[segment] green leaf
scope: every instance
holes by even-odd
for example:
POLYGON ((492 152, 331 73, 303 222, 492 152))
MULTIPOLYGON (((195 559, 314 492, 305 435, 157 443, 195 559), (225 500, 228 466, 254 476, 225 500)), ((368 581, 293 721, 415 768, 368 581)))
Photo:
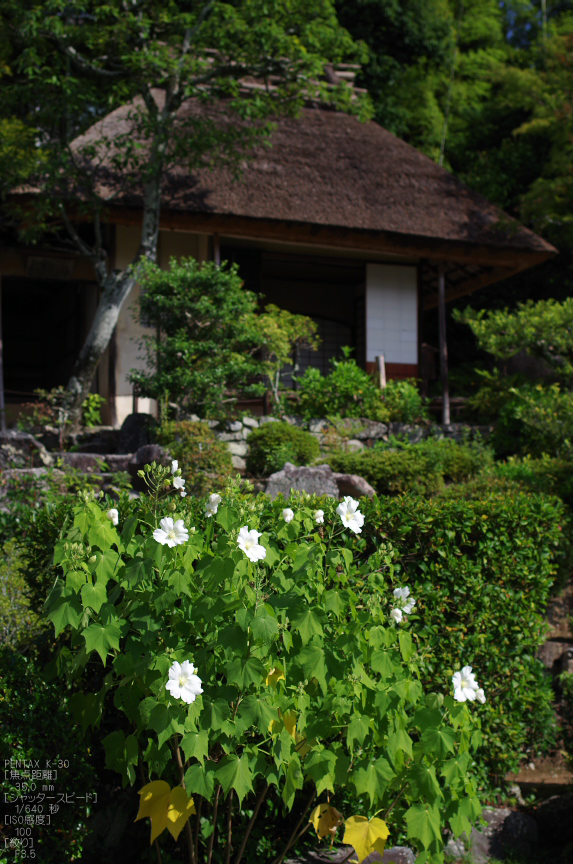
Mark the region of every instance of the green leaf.
POLYGON ((250 624, 254 638, 265 645, 270 645, 279 634, 279 629, 277 619, 263 606, 258 608, 250 624))
POLYGON ((139 520, 137 516, 129 516, 125 521, 122 529, 121 536, 122 541, 125 547, 129 544, 133 537, 138 524, 139 520))
POLYGON ((369 718, 363 715, 355 714, 348 726, 347 733, 347 743, 351 753, 353 750, 353 742, 357 741, 359 745, 362 745, 370 729, 369 718))
POLYGON ((241 658, 237 658, 228 663, 226 669, 226 673, 227 681, 241 689, 245 689, 252 684, 260 684, 261 680, 266 679, 267 673, 265 668, 260 659, 254 657, 250 657, 245 660, 241 658))
POLYGON ((335 774, 337 758, 336 754, 327 750, 318 752, 314 751, 304 758, 304 772, 306 776, 311 778, 315 782, 317 797, 325 790, 328 790, 334 793, 335 774))
POLYGON ((464 781, 467 775, 467 770, 470 759, 469 753, 465 752, 460 754, 453 758, 447 761, 442 765, 440 773, 445 779, 448 786, 452 786, 459 785, 459 781, 464 781))
POLYGON ((207 697, 203 697, 203 710, 200 716, 200 723, 201 727, 207 730, 211 729, 214 731, 221 729, 222 725, 230 716, 230 708, 228 702, 221 699, 211 700, 207 697))
POLYGON ((99 655, 105 667, 107 655, 113 650, 119 650, 119 642, 121 631, 118 624, 113 622, 103 626, 97 623, 93 623, 82 631, 82 635, 85 640, 86 646, 86 651, 90 653, 95 650, 99 655))
POLYGON ((306 645, 314 635, 323 636, 323 630, 320 617, 311 609, 306 608, 292 620, 293 627, 299 631, 303 644, 306 645))
POLYGON ((102 513, 100 519, 89 527, 88 532, 88 540, 91 546, 97 546, 103 551, 107 550, 111 546, 120 544, 119 535, 109 519, 102 513))
POLYGON ((46 614, 46 617, 53 622, 55 629, 55 635, 58 636, 66 626, 70 625, 71 627, 76 628, 79 624, 83 611, 78 594, 68 586, 60 585, 49 597, 47 602, 48 606, 46 614))
POLYGON ((95 572, 98 578, 98 582, 102 582, 105 584, 112 578, 116 577, 118 567, 121 563, 120 555, 114 550, 108 549, 103 552, 96 552, 96 557, 95 572))
POLYGON ((209 800, 213 794, 215 783, 215 772, 218 764, 212 761, 208 761, 204 764, 194 763, 189 768, 185 774, 184 780, 186 789, 189 795, 195 793, 209 800))
POLYGON ((373 652, 370 663, 372 670, 380 674, 384 681, 396 672, 396 665, 393 659, 393 652, 385 650, 377 650, 373 652))
POLYGON ((378 800, 381 800, 386 788, 396 775, 389 762, 383 757, 379 757, 376 761, 368 763, 360 763, 355 769, 352 774, 352 780, 359 795, 365 793, 369 795, 372 808, 378 800))
POLYGON ((450 752, 454 752, 454 746, 455 740, 453 731, 447 727, 430 727, 423 732, 421 737, 421 741, 425 751, 437 755, 441 760, 450 752))
POLYGON ((270 706, 258 695, 250 695, 241 701, 238 712, 238 716, 244 721, 247 729, 255 725, 263 735, 267 736, 269 726, 272 721, 277 719, 277 711, 270 706))
POLYGON ((185 761, 194 758, 203 763, 208 754, 209 747, 208 734, 207 730, 203 729, 197 732, 189 732, 184 735, 181 741, 181 746, 185 756, 185 761))
POLYGON ((253 788, 253 776, 248 763, 248 757, 243 753, 240 758, 235 754, 231 754, 222 759, 216 772, 216 776, 223 788, 225 794, 233 787, 241 803, 243 799, 253 788))
POLYGON ((399 633, 399 641, 400 651, 405 662, 409 661, 414 654, 414 650, 411 636, 408 632, 401 630, 399 633))
POLYGON ((159 703, 157 703, 151 712, 148 723, 150 728, 156 732, 159 746, 161 748, 165 742, 175 734, 184 732, 184 710, 178 706, 169 706, 159 703))
POLYGON ((441 841, 440 813, 436 805, 416 803, 406 811, 405 816, 407 827, 407 836, 412 839, 418 839, 426 849, 435 841, 441 841))
POLYGON ((323 649, 317 645, 313 644, 309 644, 302 648, 296 659, 303 672, 305 677, 310 680, 315 677, 319 683, 324 694, 327 694, 326 670, 325 653, 323 649))
POLYGON ((290 760, 287 768, 285 782, 283 789, 282 797, 286 807, 290 810, 294 802, 296 791, 302 788, 304 780, 298 755, 294 755, 290 760))
POLYGON ((125 578, 129 581, 132 586, 144 581, 149 581, 152 577, 154 570, 154 563, 152 559, 148 558, 135 558, 125 567, 125 578))
POLYGON ((393 759, 394 759, 398 751, 402 751, 409 756, 412 756, 412 740, 406 731, 402 728, 398 728, 388 737, 387 747, 387 751, 393 759))
POLYGON ((80 592, 83 606, 92 608, 97 614, 101 607, 107 600, 107 592, 105 584, 99 581, 95 585, 89 584, 90 583, 84 584, 80 592))
POLYGON ((421 797, 425 798, 431 805, 442 799, 442 793, 437 780, 434 766, 429 767, 423 762, 412 764, 410 770, 411 781, 418 789, 421 797))
POLYGON ((172 588, 176 595, 186 594, 187 596, 191 596, 190 585, 190 579, 189 574, 178 571, 173 571, 168 578, 168 585, 172 588))
POLYGON ((121 774, 123 787, 129 784, 133 784, 136 776, 135 768, 139 759, 139 753, 137 741, 134 735, 130 735, 126 738, 122 731, 116 730, 104 738, 102 742, 104 746, 106 755, 106 767, 116 771, 121 774))

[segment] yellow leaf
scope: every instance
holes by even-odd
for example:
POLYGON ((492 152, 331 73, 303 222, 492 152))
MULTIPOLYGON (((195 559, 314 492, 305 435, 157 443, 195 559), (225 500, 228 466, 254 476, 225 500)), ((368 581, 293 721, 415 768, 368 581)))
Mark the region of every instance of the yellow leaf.
POLYGON ((295 712, 293 710, 289 710, 282 715, 282 719, 287 730, 289 734, 292 738, 296 740, 296 720, 297 720, 295 712))
POLYGON ((193 799, 189 797, 184 789, 180 785, 171 790, 167 815, 167 828, 176 842, 183 827, 192 814, 196 812, 193 799))
POLYGON ((151 820, 151 845, 167 826, 167 813, 169 805, 169 798, 171 791, 168 783, 158 780, 150 783, 145 786, 139 791, 140 799, 140 806, 135 821, 149 816, 151 820))
POLYGON ((329 835, 334 836, 339 825, 344 821, 341 813, 333 807, 326 803, 317 806, 313 811, 309 820, 315 828, 318 836, 321 839, 329 835))
POLYGON ((140 800, 140 807, 135 821, 147 817, 151 818, 151 845, 166 827, 176 841, 186 821, 195 811, 193 799, 189 798, 185 790, 179 786, 171 789, 166 781, 153 781, 139 790, 140 800))
POLYGON ((270 686, 276 689, 279 680, 286 680, 283 670, 274 667, 270 669, 270 670, 265 681, 266 686, 270 686))
POLYGON ((310 744, 307 740, 306 737, 295 731, 296 751, 301 759, 303 759, 309 753, 312 748, 311 743, 316 743, 315 738, 310 744))
POLYGON ((352 846, 357 854, 359 864, 375 850, 382 855, 389 832, 385 822, 375 817, 370 820, 362 816, 353 816, 345 821, 345 831, 343 843, 352 846))

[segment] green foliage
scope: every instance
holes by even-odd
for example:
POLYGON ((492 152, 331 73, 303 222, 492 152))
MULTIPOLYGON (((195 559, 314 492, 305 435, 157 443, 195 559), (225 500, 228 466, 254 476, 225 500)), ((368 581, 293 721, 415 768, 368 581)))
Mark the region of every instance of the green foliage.
POLYGON ((390 379, 382 392, 384 404, 390 421, 413 423, 428 420, 428 414, 423 398, 419 392, 415 379, 390 379))
POLYGON ((538 458, 527 456, 522 458, 513 456, 508 458, 506 462, 496 462, 495 471, 496 475, 518 484, 524 488, 536 492, 559 496, 569 507, 573 506, 573 464, 569 459, 555 458, 545 454, 538 458))
POLYGON ((407 492, 424 495, 434 495, 442 489, 445 483, 460 483, 475 475, 492 461, 491 453, 479 443, 462 444, 449 439, 430 438, 417 444, 410 444, 392 439, 389 445, 381 445, 353 454, 333 454, 326 458, 334 471, 357 474, 365 478, 379 494, 388 495, 402 494, 407 492))
MULTIPOLYGON (((163 778, 171 787, 181 783, 201 808, 208 830, 188 839, 198 844, 198 860, 202 860, 212 832, 218 861, 225 851, 228 819, 232 824, 233 843, 248 845, 256 803, 267 796, 259 815, 264 822, 281 807, 301 813, 308 800, 335 799, 339 790, 349 789, 366 815, 384 812, 393 838, 407 833, 409 844, 421 852, 423 861, 443 862, 443 830, 449 825, 456 835, 468 830, 481 811, 471 773, 472 751, 480 745, 480 706, 455 703, 448 684, 425 695, 418 681, 418 655, 427 666, 424 642, 404 624, 400 629, 388 620, 394 598, 396 554, 387 540, 368 556, 361 539, 343 534, 333 501, 324 501, 325 523, 318 532, 308 498, 292 499, 297 515, 288 525, 279 517, 284 502, 245 498, 237 485, 230 485, 215 516, 205 518, 201 504, 187 497, 171 508, 169 493, 140 499, 127 519, 122 511, 117 530, 94 498, 83 495, 75 508, 73 525, 54 551, 60 574, 46 604, 46 616, 66 638, 55 664, 62 674, 77 680, 89 663, 104 667, 105 680, 99 690, 86 688, 74 698, 74 709, 87 725, 97 726, 103 714, 117 719, 115 731, 103 740, 108 765, 121 775, 123 785, 139 783, 138 763, 150 779, 163 778), (202 693, 187 705, 165 689, 173 662, 192 661, 201 680, 202 693), (195 529, 188 540, 171 548, 156 541, 151 530, 166 513, 195 529), (237 542, 240 526, 258 529, 267 556, 259 563, 250 562, 237 542)), ((274 815, 272 845, 283 856, 302 828, 297 814, 285 837, 281 819, 274 815)), ((151 488, 163 489, 170 469, 151 469, 151 488)))
MULTIPOLYGON (((94 775, 79 728, 72 720, 67 701, 61 682, 47 683, 35 663, 21 653, 6 646, 0 646, 0 758, 7 771, 3 787, 5 796, 4 813, 14 817, 24 814, 24 806, 43 806, 45 813, 48 809, 47 805, 38 804, 39 798, 30 788, 32 766, 28 771, 21 767, 21 779, 10 778, 10 760, 38 760, 41 769, 50 763, 58 779, 44 780, 48 785, 53 784, 55 790, 69 795, 74 804, 59 807, 59 811, 51 816, 51 823, 37 824, 31 829, 37 860, 50 864, 78 859, 85 841, 90 805, 78 799, 94 789, 94 775), (28 802, 23 802, 20 796, 27 793, 21 788, 21 783, 28 784, 28 802)), ((4 820, 2 841, 6 840, 6 849, 11 838, 17 837, 14 828, 4 820)), ((28 851, 23 843, 22 852, 28 851)))
POLYGON ((468 307, 464 312, 454 311, 455 320, 467 324, 472 330, 480 348, 488 352, 497 360, 505 361, 522 351, 532 356, 542 359, 561 380, 570 381, 573 375, 573 297, 560 302, 550 299, 536 302, 530 301, 518 304, 515 310, 474 310, 468 307))
POLYGON ((571 459, 573 455, 573 446, 570 438, 573 421, 573 392, 562 390, 557 383, 550 386, 524 386, 512 389, 511 393, 512 397, 501 409, 496 427, 494 442, 496 453, 503 456, 517 453, 535 456, 544 453, 554 457, 571 459))
POLYGON ((233 387, 244 385, 259 370, 252 356, 257 346, 252 322, 257 306, 256 295, 243 289, 236 267, 218 266, 211 262, 200 264, 193 259, 171 259, 169 272, 148 261, 141 265, 140 317, 160 335, 143 336, 139 345, 146 355, 148 371, 132 370, 130 378, 141 394, 160 400, 166 392, 186 413, 198 413, 202 416, 220 415, 225 409, 227 391, 233 387))
POLYGON ((481 753, 481 771, 495 787, 509 769, 513 769, 527 752, 546 749, 554 742, 555 730, 551 685, 534 653, 545 637, 544 611, 554 583, 570 552, 567 508, 558 499, 524 493, 506 481, 500 490, 490 480, 477 494, 468 496, 463 485, 449 487, 449 498, 429 501, 406 496, 395 499, 380 498, 363 505, 367 521, 372 527, 372 542, 393 544, 402 581, 408 584, 417 600, 418 626, 422 658, 422 681, 440 689, 446 686, 450 672, 469 662, 483 679, 488 701, 483 707, 482 729, 487 746, 481 753))
POLYGON ((0 567, 0 645, 15 648, 28 644, 38 631, 38 624, 37 615, 32 612, 25 591, 26 585, 22 571, 23 565, 21 552, 18 548, 15 540, 10 540, 3 545, 0 567))
POLYGON ((257 317, 253 323, 258 335, 258 340, 263 351, 264 359, 261 366, 261 370, 270 385, 276 407, 281 404, 280 387, 283 367, 292 364, 296 347, 317 349, 320 340, 317 334, 317 324, 306 316, 294 314, 271 304, 265 307, 265 312, 257 317))
POLYGON ((89 395, 82 405, 82 423, 86 428, 90 428, 101 425, 101 407, 106 401, 103 397, 96 393, 90 393, 89 395))
POLYGON ((257 476, 270 474, 281 469, 287 461, 297 465, 309 465, 320 455, 320 448, 317 439, 310 433, 284 422, 278 421, 264 424, 259 428, 252 431, 249 436, 249 452, 247 458, 247 471, 257 476))
POLYGON ((210 492, 219 491, 233 470, 231 456, 227 445, 218 439, 206 423, 189 421, 164 421, 155 433, 159 443, 168 448, 173 458, 177 459, 181 473, 186 481, 186 490, 193 494, 200 495, 210 492))
POLYGON ((347 417, 362 417, 385 422, 390 419, 379 388, 368 374, 358 366, 355 360, 349 358, 349 349, 345 349, 345 360, 331 359, 332 370, 326 377, 316 368, 308 368, 302 376, 297 379, 298 405, 296 411, 305 419, 325 417, 332 415, 347 417))

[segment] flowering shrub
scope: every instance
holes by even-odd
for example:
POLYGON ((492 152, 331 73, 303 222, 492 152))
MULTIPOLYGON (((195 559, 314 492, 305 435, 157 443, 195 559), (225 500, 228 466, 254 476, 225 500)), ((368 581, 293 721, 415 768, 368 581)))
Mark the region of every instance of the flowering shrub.
POLYGON ((152 842, 166 829, 176 841, 184 829, 190 861, 210 861, 232 853, 237 864, 244 855, 283 858, 310 826, 322 837, 330 836, 345 816, 343 841, 352 843, 361 862, 372 850, 382 851, 387 838, 406 836, 419 853, 418 863, 443 861, 443 831, 466 832, 481 810, 471 776, 472 752, 480 744, 480 705, 455 701, 453 682, 425 695, 419 681, 418 657, 408 625, 414 606, 395 573, 395 551, 390 543, 381 544, 369 557, 353 555, 366 521, 356 501, 324 502, 320 511, 305 498, 291 499, 292 519, 284 519, 283 503, 243 497, 237 485, 230 485, 215 506, 201 506, 177 493, 170 468, 152 467, 148 473, 152 494, 132 504, 130 516, 120 511, 117 527, 107 515, 108 505, 84 494, 74 509, 72 526, 54 549, 59 575, 45 606, 57 635, 66 634, 55 665, 71 679, 80 679, 88 663, 102 663, 104 678, 99 690, 74 697, 74 706, 85 725, 98 726, 104 710, 117 712, 117 728, 103 740, 108 766, 120 772, 124 784, 140 784, 140 819, 150 818, 152 842), (296 813, 285 835, 274 819, 272 838, 254 828, 279 808, 296 813), (357 801, 358 813, 341 814, 335 806, 342 793, 357 801), (399 600, 405 613, 399 625, 389 614, 399 600))
POLYGON ((169 449, 170 453, 177 459, 183 476, 187 482, 189 491, 195 494, 204 494, 214 487, 223 487, 227 479, 232 473, 232 462, 231 455, 225 442, 220 441, 206 423, 197 421, 184 421, 164 421, 155 434, 158 442, 169 449))
POLYGON ((289 461, 296 465, 308 465, 319 456, 320 448, 317 439, 310 433, 284 422, 271 422, 253 430, 249 436, 249 453, 247 457, 247 469, 254 475, 270 474, 283 468, 285 462, 289 461))

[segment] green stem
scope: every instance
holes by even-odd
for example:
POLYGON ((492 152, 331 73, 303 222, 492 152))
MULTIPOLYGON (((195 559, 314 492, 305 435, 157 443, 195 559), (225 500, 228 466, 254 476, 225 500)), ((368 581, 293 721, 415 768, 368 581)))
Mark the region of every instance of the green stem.
POLYGON ((299 834, 299 829, 316 795, 316 790, 313 791, 307 802, 306 806, 301 816, 289 838, 286 845, 281 853, 272 862, 272 864, 281 864, 288 851, 300 837, 310 826, 310 821, 308 824, 299 834))
MULTIPOLYGON (((193 836, 189 819, 187 819, 185 826, 188 848, 189 864, 196 864, 195 847, 193 839, 193 836)), ((185 790, 184 773, 184 768, 180 750, 178 744, 174 743, 173 748, 175 755, 180 778, 180 784, 185 790)))
POLYGON ((263 788, 256 801, 252 816, 249 822, 240 847, 236 857, 235 856, 234 864, 239 864, 243 855, 247 842, 253 826, 256 820, 261 806, 270 788, 267 783, 263 788))
POLYGON ((232 830, 232 809, 233 789, 230 789, 228 797, 227 826, 227 843, 225 860, 225 864, 229 864, 230 860, 231 852, 232 830))
POLYGON ((217 788, 213 809, 213 818, 212 823, 213 829, 208 841, 207 858, 207 864, 211 864, 213 848, 217 825, 217 820, 218 804, 221 788, 220 784, 217 788))

